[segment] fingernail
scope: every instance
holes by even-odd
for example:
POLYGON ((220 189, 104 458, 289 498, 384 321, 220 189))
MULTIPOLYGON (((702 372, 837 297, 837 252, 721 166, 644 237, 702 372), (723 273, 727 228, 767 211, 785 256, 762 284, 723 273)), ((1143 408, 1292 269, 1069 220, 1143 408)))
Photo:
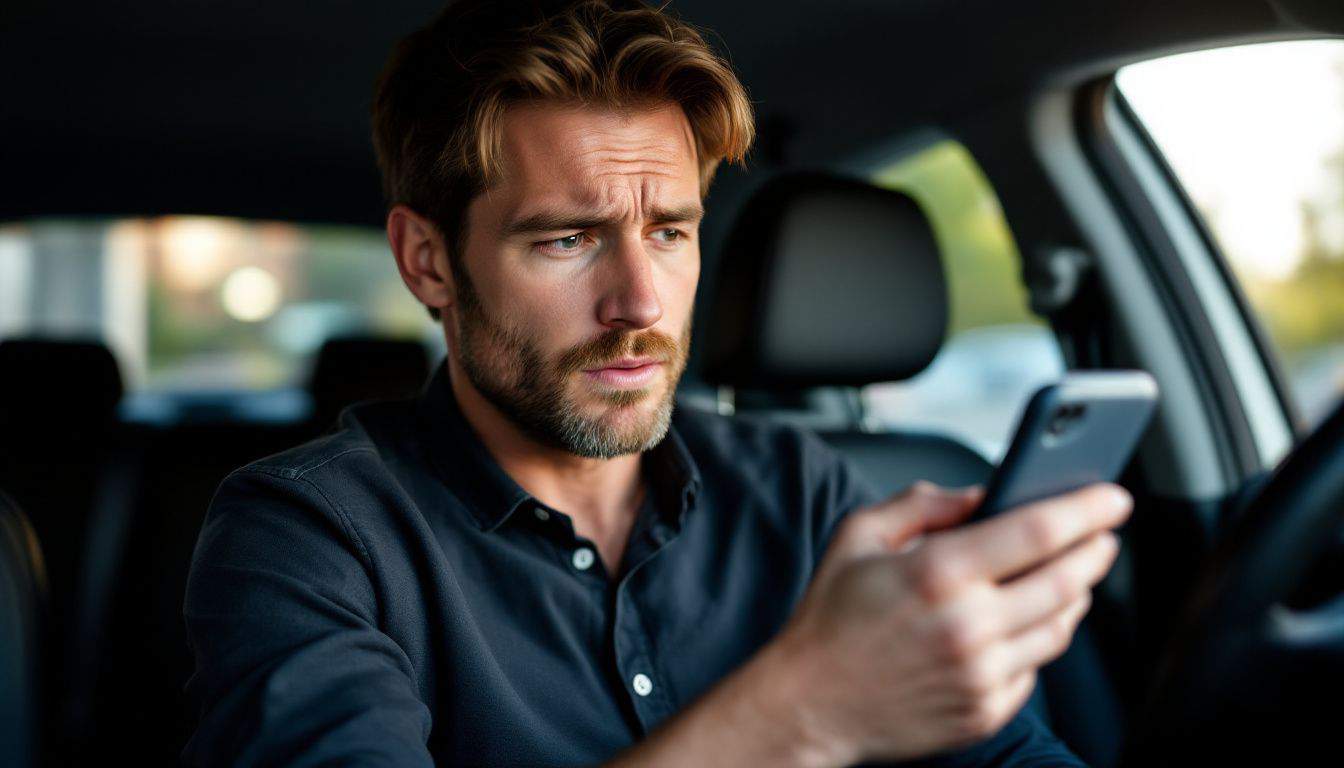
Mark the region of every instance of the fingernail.
POLYGON ((1108 492, 1108 503, 1117 513, 1127 511, 1132 507, 1132 497, 1126 490, 1117 485, 1110 485, 1108 492))

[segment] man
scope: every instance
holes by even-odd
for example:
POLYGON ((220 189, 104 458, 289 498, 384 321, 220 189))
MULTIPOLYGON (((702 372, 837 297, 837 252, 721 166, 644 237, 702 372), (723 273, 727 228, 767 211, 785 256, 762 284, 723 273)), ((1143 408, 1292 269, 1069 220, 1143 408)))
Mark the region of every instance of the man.
POLYGON ((705 192, 719 160, 742 158, 753 136, 749 101, 734 75, 689 26, 636 2, 487 3, 459 2, 399 45, 377 86, 373 130, 389 202, 387 236, 405 284, 444 327, 450 353, 417 399, 351 407, 331 435, 237 470, 220 487, 197 545, 184 611, 198 666, 188 688, 202 703, 201 723, 183 756, 191 764, 536 764, 841 766, 863 761, 928 758, 942 765, 1077 765, 1077 760, 1023 707, 1037 668, 1062 653, 1117 549, 1113 533, 1131 509, 1125 492, 1104 484, 959 528, 981 495, 921 485, 885 502, 872 497, 833 451, 804 431, 673 408, 673 392, 685 365, 700 261, 697 231, 705 192))

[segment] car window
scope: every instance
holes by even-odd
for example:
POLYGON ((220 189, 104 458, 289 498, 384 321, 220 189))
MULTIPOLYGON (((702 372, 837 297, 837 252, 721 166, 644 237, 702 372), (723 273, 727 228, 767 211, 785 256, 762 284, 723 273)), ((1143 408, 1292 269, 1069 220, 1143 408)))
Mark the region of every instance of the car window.
POLYGON ((1193 202, 1270 339, 1297 405, 1308 426, 1316 425, 1344 395, 1344 41, 1289 41, 1240 46, 1182 54, 1126 66, 1117 74, 1117 86, 1151 136, 1193 202))
POLYGON ((878 171, 873 178, 877 184, 906 192, 918 201, 930 219, 944 259, 950 294, 950 326, 947 341, 927 370, 906 381, 873 385, 862 392, 867 417, 879 428, 923 431, 947 435, 973 447, 995 463, 1001 459, 1020 411, 1035 388, 1059 378, 1065 367, 1057 342, 1043 321, 1029 310, 1017 248, 992 187, 969 152, 960 143, 946 139, 878 171))
POLYGON ((0 337, 33 334, 66 338, 93 337, 114 349, 129 391, 258 390, 301 385, 311 357, 325 339, 338 334, 365 333, 425 339, 430 344, 440 334, 402 284, 381 229, 241 220, 215 217, 169 216, 151 219, 90 220, 37 220, 0 226, 0 337))

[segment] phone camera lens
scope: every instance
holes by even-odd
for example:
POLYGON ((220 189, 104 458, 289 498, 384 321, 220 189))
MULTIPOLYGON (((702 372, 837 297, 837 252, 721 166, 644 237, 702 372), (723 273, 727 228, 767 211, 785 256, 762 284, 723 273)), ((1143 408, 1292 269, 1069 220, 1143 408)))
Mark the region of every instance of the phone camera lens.
POLYGON ((1046 429, 1047 433, 1052 436, 1057 437, 1068 431, 1073 424, 1080 419, 1085 411, 1085 406, 1081 404, 1073 404, 1060 407, 1052 417, 1046 429))
POLYGON ((1051 420, 1047 428, 1048 435, 1056 436, 1062 434, 1067 428, 1070 421, 1067 414, 1067 409, 1060 409, 1051 420))

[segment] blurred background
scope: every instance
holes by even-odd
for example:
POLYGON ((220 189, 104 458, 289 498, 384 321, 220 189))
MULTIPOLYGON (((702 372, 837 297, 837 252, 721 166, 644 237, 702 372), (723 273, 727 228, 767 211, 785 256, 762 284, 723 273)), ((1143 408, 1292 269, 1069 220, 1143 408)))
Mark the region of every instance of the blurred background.
MULTIPOLYGON (((435 357, 444 349, 441 333, 401 284, 381 230, 373 227, 168 215, 151 219, 36 218, 0 224, 0 337, 35 333, 100 338, 116 352, 129 390, 121 408, 126 419, 152 419, 189 392, 246 391, 253 408, 283 416, 306 409, 303 387, 316 352, 328 337, 362 333, 420 340, 435 357)), ((1344 390, 1344 41, 1287 41, 1187 53, 1122 67, 1117 83, 1197 207, 1277 350, 1305 422, 1313 425, 1344 390)), ((871 386, 862 391, 868 419, 878 428, 901 426, 954 434, 994 460, 1000 456, 1020 407, 1029 393, 1064 370, 1057 344, 1028 306, 1014 240, 992 189, 972 156, 957 142, 946 138, 874 171, 875 182, 914 194, 933 219, 950 281, 953 319, 948 343, 930 368, 911 380, 871 386)))

